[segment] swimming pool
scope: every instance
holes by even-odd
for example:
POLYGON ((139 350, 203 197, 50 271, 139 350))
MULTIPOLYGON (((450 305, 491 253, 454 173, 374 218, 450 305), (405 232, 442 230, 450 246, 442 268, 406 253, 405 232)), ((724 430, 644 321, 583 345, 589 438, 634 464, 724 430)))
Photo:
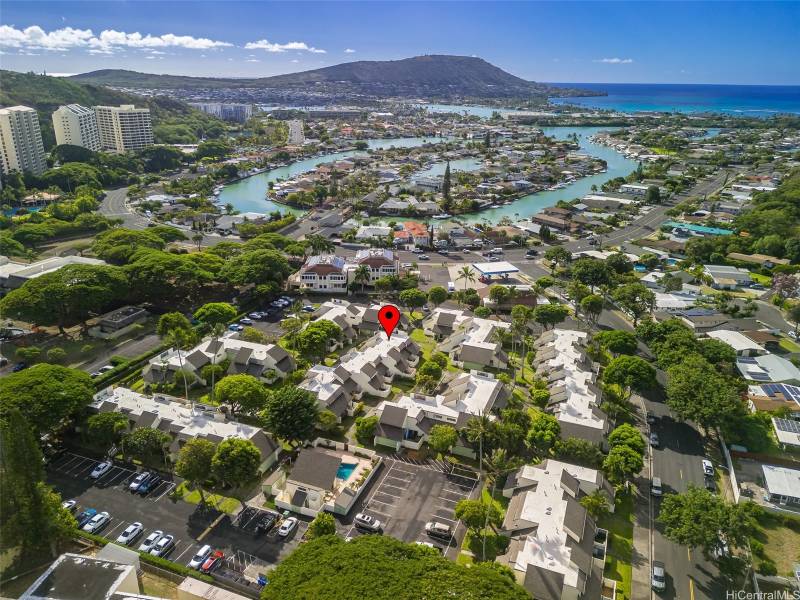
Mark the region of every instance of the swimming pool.
POLYGON ((351 475, 356 468, 358 464, 341 463, 337 470, 336 478, 340 479, 344 481, 348 480, 351 475))

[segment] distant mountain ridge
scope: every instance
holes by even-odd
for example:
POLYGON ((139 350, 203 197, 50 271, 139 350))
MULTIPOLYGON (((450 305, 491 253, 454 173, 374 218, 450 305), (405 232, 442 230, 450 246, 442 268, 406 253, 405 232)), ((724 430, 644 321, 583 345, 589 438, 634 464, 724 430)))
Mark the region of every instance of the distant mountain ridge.
POLYGON ((269 77, 248 79, 197 77, 149 74, 123 70, 100 70, 71 77, 74 81, 116 87, 162 89, 188 89, 254 88, 261 89, 308 89, 310 85, 321 92, 362 94, 378 97, 473 97, 480 98, 570 96, 603 94, 599 92, 556 87, 519 78, 482 59, 474 57, 439 55, 426 55, 391 61, 357 61, 306 71, 269 77))

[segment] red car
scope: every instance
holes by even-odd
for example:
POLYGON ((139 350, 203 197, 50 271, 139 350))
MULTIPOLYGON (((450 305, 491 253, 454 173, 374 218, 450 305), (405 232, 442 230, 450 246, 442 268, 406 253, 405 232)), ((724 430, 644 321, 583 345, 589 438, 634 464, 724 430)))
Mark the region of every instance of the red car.
POLYGON ((224 558, 224 553, 219 550, 215 550, 212 555, 208 557, 202 565, 200 571, 204 573, 209 573, 220 566, 224 558))

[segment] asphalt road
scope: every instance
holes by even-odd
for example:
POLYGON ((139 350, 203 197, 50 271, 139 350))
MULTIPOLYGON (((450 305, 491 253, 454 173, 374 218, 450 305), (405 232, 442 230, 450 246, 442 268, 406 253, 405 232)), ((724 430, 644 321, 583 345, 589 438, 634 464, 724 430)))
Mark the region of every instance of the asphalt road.
POLYGON ((117 218, 122 219, 125 227, 133 229, 144 229, 149 221, 142 215, 131 210, 127 204, 127 188, 123 187, 118 189, 106 190, 106 196, 103 200, 98 210, 99 213, 108 218, 117 218))
MULTIPOLYGON (((701 461, 705 456, 702 437, 693 425, 676 420, 664 402, 644 398, 644 405, 648 414, 654 415, 657 420, 651 427, 653 432, 658 434, 661 444, 659 448, 652 450, 652 475, 661 478, 664 494, 685 492, 690 484, 701 487, 704 483, 701 461)), ((642 498, 647 498, 651 525, 651 559, 665 562, 668 584, 666 592, 659 595, 651 592, 653 598, 661 598, 693 600, 699 598, 717 599, 725 597, 725 583, 714 564, 704 558, 701 552, 688 549, 665 538, 662 533, 662 528, 655 523, 661 501, 649 495, 649 489, 644 489, 642 498)))

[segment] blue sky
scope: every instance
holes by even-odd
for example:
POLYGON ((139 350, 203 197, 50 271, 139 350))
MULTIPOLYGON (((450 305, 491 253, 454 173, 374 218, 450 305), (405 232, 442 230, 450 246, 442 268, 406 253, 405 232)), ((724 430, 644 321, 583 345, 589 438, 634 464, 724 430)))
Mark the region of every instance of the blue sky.
POLYGON ((264 76, 316 68, 356 60, 387 60, 432 53, 478 56, 520 77, 536 81, 677 83, 800 84, 800 54, 797 38, 800 27, 800 2, 709 3, 581 2, 243 2, 232 1, 178 2, 115 1, 97 2, 3 2, 0 16, 0 64, 5 69, 74 73, 106 68, 124 68, 148 72, 213 76, 264 76))

